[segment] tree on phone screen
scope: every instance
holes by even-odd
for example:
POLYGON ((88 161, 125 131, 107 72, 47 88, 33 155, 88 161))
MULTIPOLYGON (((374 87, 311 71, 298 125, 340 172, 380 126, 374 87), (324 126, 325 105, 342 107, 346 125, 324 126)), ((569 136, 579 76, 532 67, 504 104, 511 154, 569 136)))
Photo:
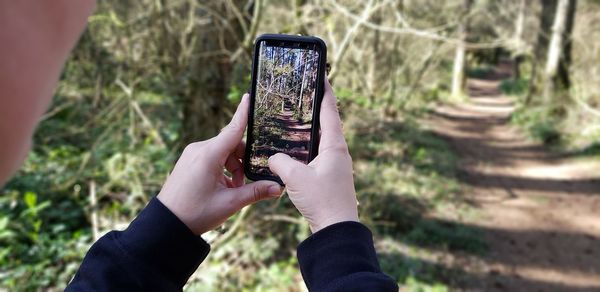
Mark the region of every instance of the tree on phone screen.
POLYGON ((255 116, 253 152, 251 156, 251 167, 254 172, 272 175, 267 166, 268 157, 279 152, 285 153, 303 162, 308 162, 308 155, 310 141, 313 103, 315 93, 319 54, 315 50, 311 49, 268 46, 263 43, 260 48, 257 82, 255 116))

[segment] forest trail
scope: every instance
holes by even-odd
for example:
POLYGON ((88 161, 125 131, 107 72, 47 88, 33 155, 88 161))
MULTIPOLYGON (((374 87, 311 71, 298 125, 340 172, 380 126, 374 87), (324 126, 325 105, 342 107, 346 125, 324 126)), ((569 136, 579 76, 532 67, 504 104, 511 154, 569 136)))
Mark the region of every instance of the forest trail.
POLYGON ((538 143, 532 142, 520 131, 510 124, 510 116, 514 108, 511 98, 502 95, 499 86, 502 80, 510 77, 510 62, 503 61, 494 71, 479 78, 468 79, 469 103, 454 105, 443 105, 436 109, 428 123, 433 130, 448 141, 459 157, 459 179, 464 185, 464 198, 472 204, 478 214, 475 219, 464 219, 463 224, 473 226, 483 231, 490 250, 481 256, 458 255, 454 262, 455 267, 462 269, 469 275, 462 288, 468 290, 519 291, 600 291, 600 167, 593 161, 552 153, 538 143))
POLYGON ((290 107, 286 106, 281 114, 279 114, 274 118, 275 126, 283 130, 283 135, 281 138, 274 141, 275 147, 293 157, 302 160, 308 160, 308 144, 310 140, 310 133, 311 125, 312 124, 300 121, 294 117, 294 115, 290 107))

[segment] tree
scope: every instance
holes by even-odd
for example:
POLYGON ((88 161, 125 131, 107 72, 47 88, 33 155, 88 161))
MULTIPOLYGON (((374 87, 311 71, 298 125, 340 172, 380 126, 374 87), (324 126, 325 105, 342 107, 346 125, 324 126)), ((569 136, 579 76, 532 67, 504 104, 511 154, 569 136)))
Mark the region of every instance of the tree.
POLYGON ((199 14, 209 20, 207 27, 196 31, 197 40, 194 49, 198 55, 192 59, 190 65, 192 69, 187 92, 183 92, 183 116, 182 139, 185 144, 192 142, 209 138, 217 134, 222 126, 226 124, 229 117, 227 109, 231 106, 227 98, 233 78, 237 67, 249 67, 248 57, 244 61, 240 56, 248 56, 256 30, 260 9, 260 1, 254 1, 253 5, 247 5, 248 1, 237 0, 235 1, 207 1, 200 5, 199 14))
POLYGON ((459 97, 463 95, 464 91, 466 63, 466 43, 468 35, 468 21, 467 16, 469 12, 472 2, 472 0, 463 0, 461 14, 459 23, 457 28, 459 41, 457 43, 456 47, 453 71, 452 84, 452 97, 459 97))
POLYGON ((544 100, 547 102, 553 101, 553 98, 556 92, 568 90, 570 84, 568 70, 571 60, 570 47, 565 44, 570 43, 570 39, 575 13, 576 0, 559 0, 557 6, 552 29, 552 34, 549 45, 546 64, 544 72, 544 91, 543 89, 544 100), (559 73, 559 69, 564 71, 559 73))
POLYGON ((515 29, 513 42, 515 51, 513 61, 513 77, 515 80, 519 79, 521 74, 520 69, 520 65, 523 60, 525 51, 525 42, 523 38, 524 31, 525 25, 525 18, 527 7, 526 0, 520 0, 519 4, 517 17, 515 21, 515 29))
POLYGON ((570 86, 570 78, 568 70, 571 63, 571 36, 575 16, 576 4, 575 0, 566 1, 561 8, 557 0, 541 0, 542 9, 540 15, 540 22, 537 42, 535 46, 532 74, 529 87, 526 103, 530 102, 533 96, 543 93, 546 99, 551 97, 547 96, 554 90, 567 90, 570 86), (554 51, 552 53, 555 64, 548 65, 551 40, 556 35, 554 51), (559 7, 564 15, 559 19, 557 14, 559 7), (561 28, 561 32, 557 34, 555 29, 561 28), (540 74, 542 67, 545 71, 540 74), (549 74, 553 76, 548 80, 549 74), (560 27, 555 26, 560 23, 560 27), (546 83, 550 80, 549 84, 546 83))
POLYGON ((307 58, 308 54, 309 53, 305 52, 303 54, 303 60, 302 65, 303 69, 302 78, 300 85, 300 90, 298 103, 298 107, 301 111, 302 107, 302 103, 304 91, 305 84, 306 80, 307 66, 307 58))

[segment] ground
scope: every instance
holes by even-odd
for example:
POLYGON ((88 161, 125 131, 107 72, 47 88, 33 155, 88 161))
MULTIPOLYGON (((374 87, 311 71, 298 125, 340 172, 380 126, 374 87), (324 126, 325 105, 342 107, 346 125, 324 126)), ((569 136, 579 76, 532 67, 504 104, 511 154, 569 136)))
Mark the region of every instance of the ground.
MULTIPOLYGON (((268 141, 273 143, 257 146, 257 150, 256 155, 265 159, 276 153, 283 152, 301 161, 308 161, 311 130, 311 123, 307 121, 302 121, 295 117, 288 104, 283 112, 279 113, 273 118, 269 128, 273 128, 280 129, 281 135, 277 134, 269 136, 268 141)), ((264 173, 271 174, 266 164, 258 168, 258 173, 264 173)))
POLYGON ((510 116, 513 110, 513 100, 500 92, 499 85, 503 79, 510 78, 510 63, 503 61, 496 70, 478 79, 469 79, 467 84, 470 101, 464 104, 442 105, 436 108, 427 123, 432 130, 448 141, 459 157, 460 180, 464 185, 464 197, 479 214, 462 223, 482 230, 490 249, 481 256, 458 255, 452 260, 455 267, 458 262, 468 275, 461 285, 466 290, 547 291, 600 291, 600 168, 595 161, 575 158, 549 151, 544 146, 529 139, 518 129, 510 124, 510 116))

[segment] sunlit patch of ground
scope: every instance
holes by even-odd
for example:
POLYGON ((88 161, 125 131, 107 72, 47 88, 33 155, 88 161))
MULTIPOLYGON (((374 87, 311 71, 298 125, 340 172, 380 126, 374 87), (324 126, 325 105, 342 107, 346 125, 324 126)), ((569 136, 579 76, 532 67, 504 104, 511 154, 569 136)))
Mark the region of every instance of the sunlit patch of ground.
MULTIPOLYGON (((452 268, 458 268, 465 272, 465 282, 458 286, 469 290, 548 291, 584 291, 600 290, 600 220, 600 165, 598 161, 568 157, 547 151, 543 146, 530 140, 517 129, 509 125, 510 115, 513 109, 510 98, 502 96, 498 88, 502 74, 495 73, 496 77, 469 80, 468 84, 472 98, 469 104, 441 106, 433 113, 428 126, 449 141, 459 156, 460 179, 464 185, 464 194, 481 215, 478 219, 464 218, 460 223, 482 231, 489 245, 489 252, 483 256, 453 254, 457 259, 450 263, 452 268), (459 268, 456 262, 463 263, 459 268)), ((498 71, 508 70, 508 64, 502 64, 498 71)))

